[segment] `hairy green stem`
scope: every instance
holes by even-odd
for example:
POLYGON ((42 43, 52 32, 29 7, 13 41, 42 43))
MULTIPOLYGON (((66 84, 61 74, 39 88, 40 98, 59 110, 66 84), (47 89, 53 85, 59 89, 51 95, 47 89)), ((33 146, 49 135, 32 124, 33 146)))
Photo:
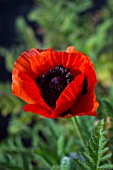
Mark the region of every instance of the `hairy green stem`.
POLYGON ((85 141, 82 135, 82 133, 77 119, 77 116, 71 118, 73 122, 79 137, 84 148, 85 150, 85 141))

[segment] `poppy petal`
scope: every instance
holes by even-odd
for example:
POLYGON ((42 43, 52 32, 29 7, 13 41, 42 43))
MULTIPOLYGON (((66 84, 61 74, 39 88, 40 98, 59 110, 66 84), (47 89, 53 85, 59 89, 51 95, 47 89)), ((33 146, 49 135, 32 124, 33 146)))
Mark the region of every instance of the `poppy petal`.
POLYGON ((53 58, 55 65, 63 65, 65 67, 70 69, 70 71, 73 76, 73 77, 77 76, 77 72, 80 73, 80 72, 84 73, 85 71, 85 64, 89 63, 89 58, 84 55, 81 53, 72 53, 60 52, 56 52, 53 56, 53 58))
POLYGON ((99 104, 97 100, 96 101, 96 96, 95 94, 93 100, 94 104, 93 108, 89 113, 88 111, 87 115, 92 116, 98 116, 96 112, 96 111, 99 106, 99 104))
POLYGON ((40 90, 39 89, 35 83, 28 75, 23 72, 21 72, 15 69, 14 71, 13 69, 12 80, 12 93, 25 101, 29 103, 34 103, 38 102, 39 98, 41 94, 40 90))
POLYGON ((29 60, 29 56, 27 52, 25 52, 21 54, 17 60, 14 65, 14 69, 12 70, 16 70, 15 69, 19 71, 24 72, 28 75, 32 77, 34 77, 34 74, 31 68, 31 66, 29 60))
POLYGON ((85 75, 81 74, 77 76, 64 90, 61 94, 57 101, 56 102, 56 107, 54 111, 52 112, 52 116, 50 117, 59 117, 61 113, 62 113, 69 109, 74 103, 75 102, 76 102, 78 97, 80 94, 82 90, 84 78, 84 76, 85 75))
POLYGON ((56 53, 52 50, 48 51, 45 51, 38 54, 38 56, 34 56, 30 59, 30 63, 33 71, 36 73, 37 77, 40 76, 41 76, 46 73, 46 72, 52 68, 56 67, 55 66, 54 60, 52 58, 54 57, 54 53, 56 53))
POLYGON ((77 67, 77 68, 83 72, 85 67, 84 66, 87 62, 88 64, 88 65, 92 67, 93 71, 94 70, 94 66, 91 62, 88 56, 87 56, 83 53, 76 50, 74 46, 69 46, 66 50, 66 52, 71 53, 76 53, 77 56, 75 62, 73 62, 73 65, 77 67))
POLYGON ((70 71, 73 76, 74 77, 78 75, 82 71, 84 64, 88 62, 86 58, 86 57, 83 56, 78 53, 74 54, 76 53, 59 52, 54 52, 53 54, 52 52, 52 56, 51 59, 54 66, 61 66, 61 65, 65 67, 70 69, 70 71))
POLYGON ((28 55, 30 58, 34 56, 37 56, 39 53, 38 49, 35 49, 33 48, 27 51, 28 55))
POLYGON ((85 69, 84 73, 87 79, 88 83, 88 90, 89 94, 91 92, 93 92, 97 82, 96 75, 96 74, 93 68, 91 68, 93 67, 88 64, 85 65, 85 69))
MULTIPOLYGON (((87 56, 83 53, 76 50, 74 46, 69 46, 66 50, 66 52, 71 53, 75 53, 79 54, 79 58, 81 55, 86 61, 87 59, 88 64, 92 66, 93 68, 93 65, 90 60, 88 56, 87 56)), ((79 60, 81 60, 80 58, 79 60)), ((84 62, 83 61, 83 63, 84 63, 84 62)))
POLYGON ((71 53, 77 53, 80 52, 76 50, 74 46, 69 46, 66 50, 66 52, 71 53))
POLYGON ((36 114, 40 114, 42 116, 49 118, 51 117, 51 111, 45 108, 41 107, 41 105, 37 104, 28 104, 24 106, 24 111, 27 112, 31 112, 36 114))
MULTIPOLYGON (((15 65, 14 70, 15 68, 18 69, 20 71, 22 71, 29 75, 32 79, 34 79, 38 76, 37 73, 38 71, 39 73, 38 69, 37 64, 38 61, 44 61, 42 55, 40 55, 41 52, 49 50, 47 51, 54 51, 54 49, 53 48, 49 48, 45 50, 37 49, 37 50, 33 48, 28 51, 22 53, 19 57, 15 63, 15 65), (39 57, 42 57, 42 59, 39 59, 39 57)), ((47 61, 48 56, 46 59, 47 61)))
POLYGON ((12 90, 13 94, 17 96, 27 102, 31 104, 39 103, 37 104, 39 104, 44 108, 48 110, 52 111, 50 107, 45 103, 43 97, 42 99, 40 90, 33 80, 28 76, 24 73, 22 72, 19 72, 15 73, 12 85, 12 90))
POLYGON ((78 115, 76 116, 86 115, 90 115, 94 116, 93 115, 95 116, 95 114, 94 114, 96 110, 96 109, 98 106, 98 102, 97 102, 94 94, 92 93, 93 94, 88 94, 81 96, 80 97, 77 101, 76 103, 75 101, 75 103, 70 110, 71 110, 73 116, 74 116, 78 115))

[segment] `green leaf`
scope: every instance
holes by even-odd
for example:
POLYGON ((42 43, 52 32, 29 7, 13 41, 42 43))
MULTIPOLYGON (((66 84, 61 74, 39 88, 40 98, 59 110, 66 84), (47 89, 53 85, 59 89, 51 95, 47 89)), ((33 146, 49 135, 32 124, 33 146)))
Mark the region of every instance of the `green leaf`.
POLYGON ((29 158, 25 156, 27 155, 23 154, 22 155, 22 156, 24 167, 25 170, 32 170, 32 168, 31 163, 29 158))
POLYGON ((99 170, 103 170, 106 169, 104 170, 113 169, 113 165, 111 164, 104 164, 106 165, 99 166, 98 168, 99 170))
POLYGON ((109 100, 105 99, 104 99, 100 101, 102 102, 101 103, 109 115, 112 119, 113 121, 113 106, 110 102, 109 100))
POLYGON ((66 136, 63 135, 59 136, 57 143, 57 149, 58 155, 62 155, 63 156, 65 145, 65 137, 66 136))
POLYGON ((108 147, 106 147, 106 144, 107 142, 105 138, 105 131, 103 129, 104 122, 102 119, 98 124, 97 126, 91 134, 91 136, 87 144, 86 143, 86 148, 84 153, 82 153, 83 159, 83 161, 75 159, 75 163, 80 169, 81 170, 98 170, 111 169, 111 167, 113 167, 112 163, 111 165, 110 163, 110 159, 112 154, 110 153, 108 153, 108 147))
POLYGON ((14 167, 12 164, 8 163, 0 163, 0 168, 1 166, 3 170, 4 167, 4 170, 23 170, 23 169, 15 165, 14 167))
POLYGON ((5 83, 0 83, 0 89, 3 89, 1 90, 0 91, 0 107, 1 113, 5 116, 10 113, 16 114, 19 113, 22 108, 23 102, 16 97, 14 96, 13 95, 11 91, 11 83, 9 82, 5 83))
POLYGON ((57 165, 53 165, 51 169, 52 170, 60 170, 60 167, 57 165))

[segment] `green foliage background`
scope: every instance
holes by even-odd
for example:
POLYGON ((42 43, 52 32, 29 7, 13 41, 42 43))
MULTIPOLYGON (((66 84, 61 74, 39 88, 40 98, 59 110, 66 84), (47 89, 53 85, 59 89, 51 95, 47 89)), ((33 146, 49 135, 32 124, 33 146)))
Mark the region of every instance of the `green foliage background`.
POLYGON ((43 118, 38 115, 34 115, 30 113, 24 113, 22 109, 24 102, 12 95, 11 90, 11 82, 5 82, 0 81, 0 109, 3 116, 10 114, 11 116, 8 128, 8 137, 0 143, 0 168, 4 170, 51 170, 96 170, 113 169, 112 162, 113 164, 113 156, 110 154, 113 153, 113 85, 113 24, 112 20, 113 16, 113 0, 107 0, 107 3, 95 12, 91 12, 90 9, 94 6, 93 1, 89 0, 57 0, 57 4, 55 0, 34 0, 34 6, 26 18, 30 21, 36 22, 39 27, 34 31, 32 27, 27 23, 25 19, 21 16, 17 18, 15 23, 17 34, 18 45, 14 44, 10 49, 0 46, 0 55, 5 57, 5 61, 6 69, 11 73, 15 61, 22 52, 31 48, 44 48, 52 47, 57 50, 57 49, 65 51, 68 46, 73 45, 79 50, 87 54, 95 65, 95 67, 97 74, 98 83, 96 90, 97 98, 100 104, 98 111, 98 118, 90 117, 79 117, 79 121, 84 138, 86 142, 86 149, 83 153, 82 150, 83 150, 75 129, 70 119, 52 120, 43 118), (36 34, 43 36, 43 40, 42 42, 37 38, 36 34), (105 120, 101 121, 97 126, 97 122, 101 119, 105 120), (30 144, 26 148, 25 141, 30 144), (108 139, 108 143, 106 145, 106 139, 108 139), (104 131, 102 130, 104 125, 104 131))

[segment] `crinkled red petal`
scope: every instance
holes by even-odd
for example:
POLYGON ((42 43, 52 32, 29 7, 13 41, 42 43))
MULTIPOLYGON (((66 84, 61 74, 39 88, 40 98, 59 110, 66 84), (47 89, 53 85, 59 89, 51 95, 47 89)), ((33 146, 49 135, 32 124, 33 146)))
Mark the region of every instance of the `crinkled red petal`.
POLYGON ((71 107, 72 107, 73 104, 76 103, 78 96, 81 94, 83 85, 84 77, 84 76, 85 75, 81 74, 79 75, 76 77, 75 77, 74 81, 71 82, 64 90, 61 94, 57 101, 56 102, 56 107, 52 113, 51 117, 56 118, 54 117, 59 117, 60 115, 71 107))
POLYGON ((95 112, 98 106, 98 102, 96 100, 95 94, 91 93, 93 94, 88 94, 81 96, 80 97, 75 103, 70 110, 71 110, 73 116, 80 116, 85 115, 96 116, 96 113, 95 112))
POLYGON ((92 65, 93 65, 90 60, 88 56, 87 56, 83 53, 76 50, 74 46, 69 46, 66 50, 66 52, 71 53, 77 53, 81 55, 82 57, 83 55, 85 59, 86 58, 89 64, 92 65))
POLYGON ((80 52, 76 50, 74 46, 69 46, 66 50, 66 52, 71 53, 77 53, 80 52))
POLYGON ((46 109, 44 110, 48 110, 52 112, 51 108, 45 103, 43 97, 42 99, 40 90, 36 84, 29 76, 22 72, 19 72, 15 73, 15 74, 12 85, 12 90, 13 94, 17 96, 27 102, 31 104, 35 104, 35 103, 40 105, 44 108, 46 109))
POLYGON ((39 53, 40 52, 36 49, 33 48, 27 51, 27 52, 30 58, 34 56, 37 56, 39 53))
POLYGON ((73 76, 74 77, 78 75, 78 73, 79 73, 85 69, 84 64, 87 63, 88 63, 88 61, 87 57, 84 56, 79 53, 75 53, 59 52, 53 52, 47 56, 51 55, 50 60, 53 64, 54 68, 55 66, 59 66, 61 65, 65 67, 70 69, 71 73, 73 76))
POLYGON ((34 79, 35 75, 31 68, 31 66, 29 60, 30 56, 29 56, 28 52, 23 52, 19 57, 17 60, 14 65, 14 70, 13 68, 12 74, 14 75, 15 70, 17 70, 25 73, 34 79))
POLYGON ((96 111, 99 106, 99 104, 97 100, 96 101, 96 96, 95 94, 93 100, 94 104, 92 110, 87 113, 87 115, 92 116, 98 116, 96 112, 96 111))
POLYGON ((29 103, 34 103, 38 102, 38 101, 40 97, 41 93, 39 89, 35 83, 28 75, 23 72, 19 71, 15 69, 13 72, 12 77, 12 93, 25 101, 29 103))
MULTIPOLYGON (((45 50, 37 49, 37 50, 33 48, 28 51, 23 52, 19 57, 15 63, 14 68, 15 69, 19 69, 17 70, 22 71, 29 75, 32 79, 34 79, 38 76, 37 73, 38 72, 39 72, 37 65, 38 62, 43 61, 44 61, 43 58, 43 56, 39 54, 41 54, 41 52, 46 51, 54 51, 54 49, 53 48, 49 48, 45 50), (39 59, 39 57, 42 57, 42 59, 39 59)), ((48 59, 48 55, 46 55, 46 60, 48 59)), ((42 64, 43 66, 43 63, 42 64)))
MULTIPOLYGON (((62 65, 67 68, 71 68, 72 65, 73 67, 73 62, 75 62, 76 58, 77 55, 73 53, 69 54, 71 53, 61 52, 56 52, 52 50, 50 51, 44 51, 35 56, 32 56, 29 61, 30 61, 31 67, 33 71, 34 71, 37 76, 40 76, 46 73, 50 68, 55 68, 53 67, 58 66, 62 65)), ((77 71, 77 66, 76 69, 77 71)))
POLYGON ((51 111, 47 109, 42 107, 41 105, 37 104, 28 104, 24 106, 24 111, 26 112, 30 112, 41 115, 42 116, 49 118, 51 117, 51 111))
POLYGON ((94 92, 95 87, 97 82, 96 75, 95 71, 94 70, 91 65, 87 64, 85 64, 85 69, 84 73, 87 79, 88 83, 88 93, 90 93, 94 92))
MULTIPOLYGON (((94 70, 94 66, 90 60, 88 56, 87 56, 83 53, 76 50, 74 46, 69 46, 66 50, 66 52, 71 53, 75 53, 76 55, 76 60, 74 61, 72 65, 75 66, 75 67, 83 72, 84 72, 86 62, 91 68, 92 66, 93 71, 94 70)), ((73 72, 73 68, 75 71, 75 69, 73 66, 71 72, 73 72)))
POLYGON ((30 60, 31 67, 34 72, 36 73, 37 77, 40 76, 42 76, 44 74, 50 69, 55 67, 55 64, 52 59, 53 58, 53 54, 56 52, 53 51, 46 51, 39 53, 39 55, 37 56, 33 56, 30 60))
POLYGON ((52 55, 53 57, 51 58, 53 63, 55 63, 55 65, 62 65, 67 68, 69 68, 71 73, 73 76, 73 77, 77 76, 77 74, 81 72, 84 73, 86 68, 85 64, 86 66, 86 64, 90 64, 92 67, 92 63, 91 62, 89 63, 89 58, 83 54, 78 52, 79 53, 74 53, 60 52, 51 53, 54 55, 52 55))
POLYGON ((50 68, 53 68, 58 65, 58 66, 62 65, 67 68, 70 68, 71 72, 75 78, 76 74, 77 76, 77 69, 80 73, 81 70, 83 73, 85 66, 84 68, 85 63, 88 63, 88 58, 80 53, 74 53, 60 52, 56 52, 52 50, 46 51, 40 52, 42 53, 37 52, 37 50, 32 49, 27 52, 23 53, 23 55, 28 55, 32 57, 29 57, 29 63, 30 61, 31 70, 36 74, 34 75, 40 76, 47 72, 50 68))

